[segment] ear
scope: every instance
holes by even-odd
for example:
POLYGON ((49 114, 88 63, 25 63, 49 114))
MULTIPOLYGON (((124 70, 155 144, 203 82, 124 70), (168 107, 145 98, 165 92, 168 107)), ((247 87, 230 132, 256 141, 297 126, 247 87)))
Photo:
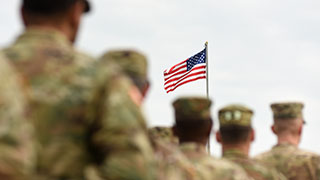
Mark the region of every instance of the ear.
POLYGON ((216 138, 217 142, 222 143, 222 139, 221 136, 220 131, 217 131, 216 134, 216 138))
POLYGON ((252 143, 255 139, 255 132, 253 128, 250 133, 250 140, 252 143))
POLYGON ((150 82, 146 83, 142 91, 142 94, 145 99, 147 93, 148 93, 150 87, 150 83, 148 83, 150 82))
POLYGON ((272 124, 271 129, 274 134, 277 134, 277 132, 274 124, 273 126, 272 124))
POLYGON ((78 30, 81 18, 82 15, 84 11, 84 3, 81 1, 76 1, 72 7, 71 7, 66 15, 67 21, 72 31, 72 34, 70 34, 70 38, 71 42, 75 42, 76 37, 78 30))
POLYGON ((71 19, 74 22, 72 23, 79 24, 81 17, 84 11, 84 6, 83 2, 79 1, 76 1, 78 2, 75 2, 73 6, 70 8, 69 15, 71 19))
POLYGON ((303 135, 302 134, 303 124, 302 122, 299 127, 298 132, 299 136, 303 135))

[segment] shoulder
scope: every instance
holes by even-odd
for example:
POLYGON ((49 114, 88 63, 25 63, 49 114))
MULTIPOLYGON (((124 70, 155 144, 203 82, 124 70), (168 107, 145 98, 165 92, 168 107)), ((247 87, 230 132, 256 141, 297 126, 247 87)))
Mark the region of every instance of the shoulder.
POLYGON ((241 167, 234 163, 228 160, 224 159, 219 159, 211 157, 210 158, 204 159, 202 165, 204 165, 207 167, 201 169, 204 170, 208 170, 214 177, 218 177, 218 179, 238 180, 245 179, 249 179, 246 173, 241 167))

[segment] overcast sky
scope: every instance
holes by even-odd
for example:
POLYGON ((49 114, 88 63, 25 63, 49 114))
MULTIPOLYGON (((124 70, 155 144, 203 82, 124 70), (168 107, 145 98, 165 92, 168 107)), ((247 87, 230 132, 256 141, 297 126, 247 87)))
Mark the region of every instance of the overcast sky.
MULTIPOLYGON (((168 68, 202 50, 205 42, 209 41, 209 68, 210 96, 214 102, 212 113, 215 118, 215 129, 218 129, 217 116, 217 110, 230 103, 241 103, 252 108, 255 113, 253 122, 257 137, 251 151, 252 155, 268 150, 275 144, 276 140, 270 129, 272 122, 272 115, 269 104, 278 101, 301 101, 305 103, 304 113, 307 124, 304 129, 302 143, 299 147, 320 153, 320 121, 318 117, 320 112, 320 74, 319 70, 320 64, 320 1, 314 0, 215 0, 92 0, 93 12, 85 17, 76 46, 90 54, 97 57, 108 50, 118 48, 133 48, 141 51, 148 56, 150 65, 150 76, 152 87, 146 101, 144 110, 150 126, 161 125, 172 125, 174 120, 172 102, 178 97, 187 95, 206 96, 205 80, 187 84, 176 89, 173 93, 167 94, 163 88, 163 71, 168 68)), ((20 0, 0 1, 0 47, 8 46, 23 29, 18 15, 20 0)), ((220 147, 212 137, 212 151, 215 156, 220 156, 220 147)))

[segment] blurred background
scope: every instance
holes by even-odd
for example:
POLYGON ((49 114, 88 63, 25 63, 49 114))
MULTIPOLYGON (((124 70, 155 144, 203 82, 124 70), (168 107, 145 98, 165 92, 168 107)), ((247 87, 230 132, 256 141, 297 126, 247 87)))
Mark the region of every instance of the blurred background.
MULTIPOLYGON (((98 57, 108 50, 120 48, 127 48, 139 50, 147 55, 149 59, 149 74, 151 81, 151 88, 144 106, 144 111, 150 127, 159 125, 170 126, 174 123, 174 115, 171 103, 178 97, 187 95, 206 96, 205 80, 190 83, 180 87, 170 94, 166 94, 163 87, 163 71, 168 68, 202 50, 205 42, 209 41, 209 67, 210 97, 214 102, 212 113, 215 119, 214 130, 218 129, 217 110, 223 106, 232 103, 241 103, 253 109, 255 113, 253 121, 253 125, 256 131, 256 139, 251 151, 251 156, 270 149, 277 141, 270 129, 272 122, 272 115, 269 104, 278 101, 301 101, 305 103, 304 115, 307 122, 304 129, 302 143, 299 147, 320 153, 320 118, 320 71, 320 1, 312 0, 258 0, 223 0, 91 0, 93 11, 84 18, 76 47, 94 56, 98 57)), ((0 48, 9 45, 23 29, 20 18, 20 0, 11 0, 9 1, 0 1, 0 48)), ((211 141, 211 150, 214 156, 220 156, 220 147, 212 136, 211 141)))

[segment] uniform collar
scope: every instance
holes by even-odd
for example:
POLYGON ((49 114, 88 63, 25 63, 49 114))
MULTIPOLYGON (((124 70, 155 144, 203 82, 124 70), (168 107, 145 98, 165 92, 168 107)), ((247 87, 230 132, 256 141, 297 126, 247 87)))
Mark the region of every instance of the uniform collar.
POLYGON ((17 42, 23 42, 25 41, 30 43, 32 42, 36 42, 41 41, 41 43, 46 44, 44 43, 56 44, 64 48, 72 48, 72 43, 68 40, 66 36, 60 32, 56 30, 50 29, 42 29, 34 27, 30 28, 27 28, 24 33, 19 36, 16 41, 17 42))
POLYGON ((184 152, 196 152, 207 153, 206 150, 205 146, 198 143, 183 143, 179 145, 181 150, 184 152))
POLYGON ((298 148, 296 146, 290 143, 280 143, 282 144, 278 144, 273 147, 273 149, 280 148, 290 147, 293 148, 298 148))
POLYGON ((231 158, 235 157, 240 158, 245 158, 247 159, 248 157, 249 156, 243 153, 239 150, 235 149, 230 149, 223 152, 223 157, 226 158, 231 158))

